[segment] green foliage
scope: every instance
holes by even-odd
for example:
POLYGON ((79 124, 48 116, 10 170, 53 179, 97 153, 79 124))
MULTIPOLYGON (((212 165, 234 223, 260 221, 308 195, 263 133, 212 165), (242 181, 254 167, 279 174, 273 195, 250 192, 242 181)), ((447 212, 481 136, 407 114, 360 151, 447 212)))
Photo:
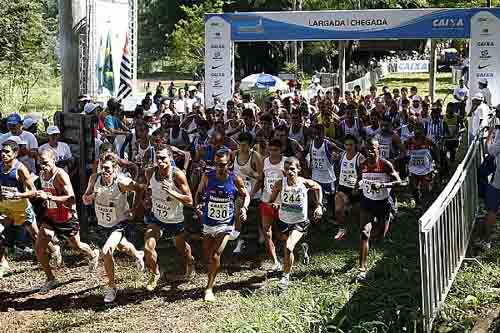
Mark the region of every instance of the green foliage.
POLYGON ((198 72, 203 68, 204 58, 205 37, 204 32, 204 15, 207 13, 221 13, 224 1, 220 0, 208 0, 200 4, 195 4, 191 6, 181 6, 185 18, 181 19, 175 26, 175 30, 171 36, 171 43, 172 53, 168 55, 170 59, 180 71, 191 73, 198 72))
POLYGON ((44 2, 40 0, 18 0, 4 2, 0 8, 0 78, 0 111, 4 113, 22 110, 30 101, 32 89, 42 80, 49 78, 54 68, 54 53, 56 20, 44 11, 44 2))

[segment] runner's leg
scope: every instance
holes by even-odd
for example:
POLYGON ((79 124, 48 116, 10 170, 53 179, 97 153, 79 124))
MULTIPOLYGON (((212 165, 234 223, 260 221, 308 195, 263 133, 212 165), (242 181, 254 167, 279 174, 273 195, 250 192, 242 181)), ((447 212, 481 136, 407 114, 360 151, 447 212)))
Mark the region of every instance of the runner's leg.
POLYGON ((114 231, 108 238, 102 250, 104 262, 104 266, 106 274, 108 278, 108 286, 111 288, 116 288, 115 278, 115 274, 114 259, 113 254, 118 245, 121 241, 123 237, 123 231, 114 231))
POLYGON ((151 224, 147 226, 145 234, 145 247, 144 249, 146 266, 151 273, 158 275, 160 274, 159 267, 157 262, 157 258, 156 245, 161 236, 161 230, 159 225, 151 224))
POLYGON ((274 266, 280 265, 278 260, 274 243, 272 239, 272 225, 274 221, 272 217, 268 216, 262 216, 262 225, 266 248, 269 256, 273 259, 273 262, 274 266))
POLYGON ((216 276, 220 268, 220 263, 222 254, 227 243, 230 235, 224 234, 218 234, 215 238, 211 238, 210 244, 207 244, 207 249, 209 249, 208 257, 209 261, 208 268, 208 280, 206 290, 212 290, 214 285, 216 276), (209 248, 208 245, 212 245, 209 248))
POLYGON ((303 233, 297 230, 292 230, 292 232, 286 237, 285 246, 285 250, 284 267, 283 271, 284 273, 289 275, 293 266, 294 262, 294 250, 296 245, 300 240, 303 236, 303 233))
POLYGON ((47 278, 47 281, 51 281, 55 279, 55 277, 49 263, 49 257, 47 251, 48 245, 54 237, 55 233, 51 228, 44 224, 43 223, 36 239, 36 254, 39 262, 47 278))
POLYGON ((192 257, 192 253, 190 245, 186 242, 185 236, 183 232, 175 237, 175 243, 176 249, 179 255, 183 258, 184 258, 185 268, 185 273, 186 275, 190 275, 192 270, 194 258, 192 257))

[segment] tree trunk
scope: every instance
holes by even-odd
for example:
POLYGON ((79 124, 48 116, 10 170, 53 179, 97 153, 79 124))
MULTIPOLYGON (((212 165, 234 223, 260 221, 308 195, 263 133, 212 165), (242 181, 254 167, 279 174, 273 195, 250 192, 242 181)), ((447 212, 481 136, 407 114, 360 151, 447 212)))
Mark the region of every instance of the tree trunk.
POLYGON ((84 0, 59 0, 60 45, 61 59, 62 85, 62 105, 64 113, 69 111, 71 107, 75 105, 79 94, 79 84, 80 80, 79 73, 79 37, 76 32, 77 27, 81 21, 86 15, 86 5, 84 0))

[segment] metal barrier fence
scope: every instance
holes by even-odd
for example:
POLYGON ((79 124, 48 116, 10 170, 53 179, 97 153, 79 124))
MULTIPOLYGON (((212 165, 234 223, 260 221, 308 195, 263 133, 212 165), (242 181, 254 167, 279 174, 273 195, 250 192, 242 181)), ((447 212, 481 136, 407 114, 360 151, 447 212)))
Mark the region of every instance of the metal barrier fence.
POLYGON ((478 210, 479 204, 477 180, 477 171, 484 158, 483 131, 474 138, 463 160, 458 166, 451 179, 435 201, 419 220, 419 232, 423 325, 424 332, 431 332, 433 323, 450 289, 465 256, 478 210))

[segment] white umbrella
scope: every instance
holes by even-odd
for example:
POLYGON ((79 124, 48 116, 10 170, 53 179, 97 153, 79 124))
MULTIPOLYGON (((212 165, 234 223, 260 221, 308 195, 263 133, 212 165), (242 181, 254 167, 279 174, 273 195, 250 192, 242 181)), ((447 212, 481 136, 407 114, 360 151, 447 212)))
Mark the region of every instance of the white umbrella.
POLYGON ((288 85, 283 81, 279 78, 269 74, 262 73, 258 74, 253 74, 242 79, 240 86, 240 90, 263 89, 273 91, 280 90, 284 91, 288 91, 288 85))

